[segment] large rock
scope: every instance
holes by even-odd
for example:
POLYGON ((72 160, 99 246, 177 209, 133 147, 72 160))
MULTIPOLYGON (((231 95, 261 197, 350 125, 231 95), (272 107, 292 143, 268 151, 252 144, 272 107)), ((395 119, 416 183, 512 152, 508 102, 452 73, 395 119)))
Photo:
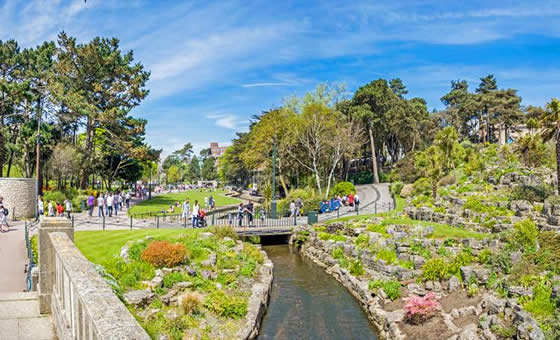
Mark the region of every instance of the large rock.
POLYGON ((452 292, 456 290, 460 287, 460 283, 458 278, 455 276, 453 276, 449 279, 447 287, 448 291, 452 292))
POLYGON ((145 290, 136 290, 125 293, 123 296, 127 304, 132 305, 139 307, 141 307, 151 303, 155 296, 155 293, 145 290))
POLYGON ((476 340, 480 339, 477 333, 477 326, 474 324, 469 324, 462 328, 464 329, 463 330, 458 337, 458 340, 476 340))
POLYGON ((500 314, 498 313, 504 312, 503 311, 505 307, 505 300, 501 299, 489 294, 485 294, 482 300, 483 308, 486 308, 489 315, 500 314))
POLYGON ((523 296, 532 297, 533 295, 533 290, 530 288, 525 288, 521 286, 512 286, 508 288, 508 292, 510 296, 523 296))
POLYGON ((472 275, 478 282, 479 283, 486 283, 488 280, 490 273, 489 269, 472 266, 464 266, 460 268, 461 276, 464 282, 468 282, 472 275))
POLYGON ((217 256, 215 253, 211 253, 208 258, 208 259, 202 262, 201 265, 205 267, 212 267, 216 266, 217 262, 217 256))
POLYGON ((414 190, 414 188, 413 184, 405 184, 402 188, 400 194, 401 197, 405 198, 411 196, 414 190))
POLYGON ((510 209, 514 211, 515 211, 516 215, 519 216, 524 216, 526 215, 533 210, 533 207, 531 203, 525 200, 515 200, 510 203, 510 209))

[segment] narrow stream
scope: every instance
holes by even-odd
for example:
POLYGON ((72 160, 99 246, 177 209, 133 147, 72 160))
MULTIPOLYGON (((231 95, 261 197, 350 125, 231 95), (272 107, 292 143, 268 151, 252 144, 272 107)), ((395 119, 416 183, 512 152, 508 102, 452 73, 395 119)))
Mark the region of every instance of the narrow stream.
POLYGON ((336 339, 377 339, 375 328, 372 326, 357 300, 340 284, 333 278, 324 272, 324 270, 303 257, 286 245, 262 246, 274 264, 274 278, 269 307, 264 319, 258 339, 319 339, 323 340, 336 339))

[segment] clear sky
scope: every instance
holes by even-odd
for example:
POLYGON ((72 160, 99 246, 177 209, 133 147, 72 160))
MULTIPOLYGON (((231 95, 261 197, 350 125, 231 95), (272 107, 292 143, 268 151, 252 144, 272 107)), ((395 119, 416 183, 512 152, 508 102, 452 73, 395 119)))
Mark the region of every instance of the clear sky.
POLYGON ((235 135, 235 131, 246 131, 250 116, 280 105, 284 97, 303 94, 322 82, 345 83, 350 94, 358 87, 374 79, 400 77, 409 88, 409 97, 419 96, 426 99, 430 109, 443 107, 439 98, 448 91, 452 79, 466 79, 474 87, 481 77, 493 72, 500 87, 518 89, 524 105, 541 105, 560 94, 560 0, 476 1, 431 0, 391 1, 312 1, 256 1, 244 0, 224 1, 93 0, 0 0, 0 40, 15 38, 24 47, 34 46, 45 40, 54 40, 62 30, 84 42, 96 36, 118 37, 124 50, 133 49, 136 58, 151 71, 150 95, 133 114, 148 119, 147 141, 167 154, 189 141, 199 150, 213 140, 226 145, 235 135))

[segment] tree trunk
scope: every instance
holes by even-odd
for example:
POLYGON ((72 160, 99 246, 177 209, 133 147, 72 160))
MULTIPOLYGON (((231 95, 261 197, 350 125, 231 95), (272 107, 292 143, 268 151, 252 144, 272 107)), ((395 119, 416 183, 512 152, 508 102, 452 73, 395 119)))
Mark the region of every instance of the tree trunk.
POLYGON ((87 188, 87 183, 89 175, 89 171, 91 164, 91 160, 92 150, 93 141, 92 143, 93 135, 93 125, 89 117, 88 120, 86 135, 86 151, 85 156, 86 158, 84 166, 83 171, 80 187, 83 191, 87 188))
POLYGON ((439 182, 435 179, 432 179, 432 193, 434 200, 437 199, 437 182, 439 182))
POLYGON ((556 151, 557 171, 557 194, 559 194, 560 196, 560 136, 557 136, 556 139, 556 151))
POLYGON ((379 180, 377 166, 377 160, 375 146, 372 129, 370 126, 368 130, 369 132, 370 141, 372 153, 372 163, 374 182, 375 184, 379 184, 379 180))
POLYGON ((14 152, 12 151, 11 150, 8 162, 7 172, 6 177, 10 177, 10 174, 13 160, 14 152))

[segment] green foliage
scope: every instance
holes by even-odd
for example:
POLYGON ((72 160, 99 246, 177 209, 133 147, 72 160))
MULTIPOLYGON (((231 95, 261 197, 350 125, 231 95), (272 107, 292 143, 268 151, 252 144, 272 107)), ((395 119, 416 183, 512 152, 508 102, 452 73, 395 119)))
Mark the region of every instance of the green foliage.
POLYGON ((555 309, 555 303, 551 299, 552 289, 549 281, 548 283, 545 279, 541 279, 533 290, 534 294, 533 299, 525 304, 524 307, 525 309, 536 317, 540 319, 545 318, 550 316, 554 313, 555 309))
POLYGON ((370 281, 369 284, 369 288, 370 290, 377 289, 381 288, 387 295, 391 300, 395 300, 399 298, 401 295, 401 286, 399 282, 394 280, 376 280, 374 281, 370 281))
POLYGON ((349 174, 348 179, 353 182, 357 185, 369 184, 373 183, 373 175, 371 171, 362 171, 355 173, 349 174))
POLYGON ((404 183, 399 181, 395 181, 397 182, 392 182, 390 186, 390 191, 393 195, 397 196, 400 195, 401 192, 403 187, 404 187, 404 183))
POLYGON ((182 273, 178 272, 173 272, 168 274, 163 277, 163 284, 165 288, 170 288, 176 283, 184 281, 185 279, 182 273))
POLYGON ((34 235, 30 238, 30 243, 33 254, 33 261, 37 266, 38 262, 38 234, 34 235))
POLYGON ((357 238, 354 239, 354 243, 355 243, 357 248, 359 249, 363 249, 368 247, 369 243, 369 235, 364 234, 360 234, 357 238))
POLYGON ((151 280, 155 274, 155 268, 150 264, 142 261, 140 262, 134 262, 126 263, 122 258, 112 258, 114 259, 106 264, 105 271, 114 277, 123 289, 130 288, 141 288, 139 284, 140 281, 151 280))
POLYGON ((342 241, 346 241, 346 237, 342 235, 332 234, 325 232, 319 232, 318 234, 318 238, 321 240, 327 240, 342 241))
POLYGON ((228 295, 222 291, 217 290, 206 296, 204 306, 211 311, 222 317, 235 319, 239 319, 243 317, 247 314, 248 306, 246 298, 239 296, 234 296, 228 295))
POLYGON ((510 274, 512 266, 511 254, 509 251, 505 250, 494 254, 489 258, 488 262, 493 270, 497 272, 506 274, 510 274))
POLYGON ((449 274, 458 275, 460 274, 460 267, 467 265, 472 263, 474 259, 470 252, 465 250, 463 250, 459 253, 458 253, 448 265, 448 269, 447 270, 449 274))
POLYGON ((388 264, 392 264, 396 262, 397 260, 397 256, 394 250, 384 248, 380 250, 379 251, 376 255, 377 258, 384 261, 388 264))
POLYGON ((512 236, 510 241, 510 245, 514 248, 532 251, 536 250, 536 245, 538 233, 538 229, 533 221, 529 219, 524 220, 516 223, 514 225, 512 236))
POLYGON ((304 231, 300 231, 296 233, 295 239, 295 243, 298 248, 302 246, 307 240, 309 236, 309 231, 305 230, 304 231))
POLYGON ((343 248, 337 247, 332 251, 332 257, 335 259, 342 259, 344 258, 344 254, 342 249, 343 248))
POLYGON ((415 181, 413 185, 414 191, 413 189, 413 194, 416 195, 424 194, 425 195, 430 195, 432 189, 430 179, 423 177, 415 181))
POLYGON ((518 185, 512 188, 510 196, 510 200, 526 200, 532 202, 544 202, 546 199, 554 194, 554 187, 544 184, 540 185, 533 186, 525 185, 518 185))
POLYGON ((425 263, 422 268, 423 274, 424 279, 431 281, 438 281, 449 278, 450 274, 448 271, 448 265, 443 259, 439 258, 432 258, 428 260, 425 263))
POLYGON ((386 226, 382 225, 375 224, 371 224, 366 227, 366 229, 367 231, 374 232, 381 234, 383 237, 387 238, 391 235, 388 234, 386 230, 386 226))
POLYGON ((360 276, 364 274, 366 272, 365 271, 360 260, 358 259, 354 260, 350 260, 349 263, 348 269, 350 273, 351 274, 355 276, 360 276))
POLYGON ((503 326, 496 324, 495 324, 491 326, 491 328, 492 332, 501 337, 507 339, 514 338, 517 333, 517 332, 516 328, 512 327, 503 326))
POLYGON ((477 295, 479 292, 479 288, 477 284, 475 283, 471 283, 468 288, 467 290, 467 294, 469 297, 473 297, 477 295))
POLYGON ((45 191, 43 194, 43 200, 45 203, 45 211, 46 209, 46 203, 50 201, 54 203, 60 203, 62 204, 66 198, 65 194, 59 191, 45 191))
POLYGON ((344 182, 344 181, 336 184, 332 192, 336 195, 342 196, 347 195, 351 193, 355 193, 356 189, 354 185, 350 182, 344 182))
POLYGON ((478 262, 482 264, 486 264, 490 262, 490 259, 492 255, 492 251, 489 249, 485 249, 481 251, 480 252, 478 255, 478 262))
POLYGON ((142 252, 146 249, 147 245, 147 241, 142 241, 144 242, 135 242, 129 247, 129 251, 128 254, 129 258, 136 261, 140 261, 141 259, 142 252))
POLYGON ((410 250, 412 254, 421 256, 427 259, 431 258, 431 254, 430 250, 421 243, 419 242, 413 242, 411 245, 410 250))
POLYGON ((434 203, 433 197, 430 196, 425 194, 421 194, 417 196, 416 196, 412 202, 413 205, 417 207, 425 206, 432 207, 433 207, 433 201, 434 203))
POLYGON ((438 185, 443 186, 448 186, 452 185, 456 183, 456 178, 455 176, 451 174, 452 175, 447 175, 441 178, 439 181, 438 185))
POLYGON ((208 231, 214 234, 214 236, 218 238, 218 239, 222 239, 226 237, 228 237, 234 240, 238 240, 238 236, 233 226, 213 226, 209 227, 208 231))

